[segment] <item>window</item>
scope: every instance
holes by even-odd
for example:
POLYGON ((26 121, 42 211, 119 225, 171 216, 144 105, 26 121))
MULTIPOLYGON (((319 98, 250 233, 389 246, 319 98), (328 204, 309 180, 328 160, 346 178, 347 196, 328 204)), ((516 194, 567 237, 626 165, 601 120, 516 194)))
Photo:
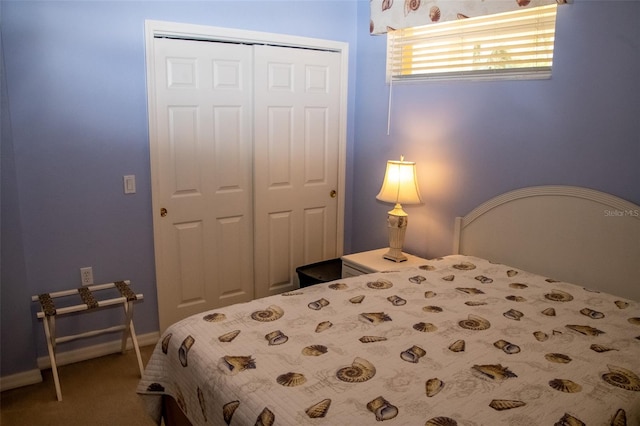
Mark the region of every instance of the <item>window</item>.
POLYGON ((388 32, 387 44, 387 79, 396 81, 417 79, 422 80, 465 79, 537 79, 550 77, 553 59, 555 29, 556 5, 546 6, 474 18, 470 18, 388 32))

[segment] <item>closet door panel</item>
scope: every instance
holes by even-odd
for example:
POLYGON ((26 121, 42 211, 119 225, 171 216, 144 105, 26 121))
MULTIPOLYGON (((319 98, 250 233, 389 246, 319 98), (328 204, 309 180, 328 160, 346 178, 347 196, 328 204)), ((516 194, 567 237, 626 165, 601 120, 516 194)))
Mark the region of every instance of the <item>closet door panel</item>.
POLYGON ((269 275, 265 277, 260 276, 260 271, 256 277, 256 282, 266 281, 269 282, 270 290, 277 293, 290 290, 290 271, 292 267, 291 260, 291 246, 290 242, 295 231, 293 220, 293 216, 291 211, 283 211, 279 212, 273 212, 268 215, 269 222, 268 225, 269 244, 266 252, 259 254, 260 260, 266 260, 268 263, 268 269, 264 271, 269 275))
POLYGON ((246 294, 246 279, 245 277, 247 270, 252 270, 252 266, 240 262, 246 257, 243 252, 245 249, 245 244, 242 237, 247 227, 246 221, 246 217, 242 216, 226 217, 218 218, 216 222, 216 250, 219 258, 215 260, 219 265, 228 265, 225 267, 220 267, 216 268, 217 275, 213 281, 217 283, 219 288, 218 293, 219 300, 225 305, 229 304, 239 297, 244 297, 246 294))
POLYGON ((293 142, 295 138, 294 132, 294 109, 288 105, 283 107, 269 107, 267 110, 267 122, 268 134, 265 141, 261 136, 260 140, 266 142, 266 146, 267 156, 263 158, 257 156, 254 160, 256 164, 256 169, 262 170, 266 167, 268 171, 268 189, 277 194, 279 188, 287 188, 292 186, 293 164, 293 142))
POLYGON ((168 117, 168 127, 169 160, 166 165, 172 176, 170 189, 174 195, 200 194, 201 187, 200 182, 199 163, 196 157, 199 147, 200 140, 197 133, 199 113, 197 106, 172 106, 167 109, 168 117))
POLYGON ((337 198, 331 192, 337 190, 338 176, 340 57, 338 53, 268 46, 254 46, 255 75, 254 80, 254 175, 256 296, 261 297, 297 288, 296 267, 336 256, 337 226, 337 198), (272 215, 287 212, 289 223, 286 236, 281 228, 271 226, 272 215))
POLYGON ((179 297, 176 301, 177 305, 182 308, 191 305, 203 303, 206 297, 203 269, 204 260, 202 255, 203 241, 203 225, 201 221, 195 221, 195 222, 176 224, 174 228, 174 235, 176 242, 176 254, 181 258, 179 274, 180 282, 185 283, 180 288, 179 297))
POLYGON ((309 257, 317 259, 323 259, 324 254, 323 251, 325 235, 327 234, 327 228, 331 228, 328 223, 328 217, 329 215, 326 208, 310 208, 304 210, 304 239, 304 251, 309 257))
POLYGON ((155 100, 155 116, 151 123, 157 142, 151 147, 154 194, 154 226, 159 315, 161 331, 174 322, 187 316, 225 305, 250 300, 254 297, 253 268, 252 95, 252 47, 244 45, 155 38, 154 42, 155 100))
POLYGON ((305 136, 304 140, 305 144, 304 173, 305 171, 304 181, 305 185, 309 186, 326 184, 331 179, 326 173, 331 170, 326 166, 327 157, 326 153, 330 148, 331 143, 328 138, 329 116, 329 112, 327 108, 307 107, 305 110, 305 136))

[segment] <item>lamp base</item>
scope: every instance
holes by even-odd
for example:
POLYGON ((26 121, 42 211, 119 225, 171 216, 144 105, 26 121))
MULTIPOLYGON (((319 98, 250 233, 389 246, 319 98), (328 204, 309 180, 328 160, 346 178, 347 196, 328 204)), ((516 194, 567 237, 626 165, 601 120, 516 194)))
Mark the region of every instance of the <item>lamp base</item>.
POLYGON ((394 210, 388 212, 387 223, 388 221, 389 245, 389 251, 383 255, 383 258, 396 262, 406 261, 407 257, 402 252, 402 248, 409 216, 402 210, 401 204, 396 204, 394 210))
POLYGON ((399 263, 400 262, 406 261, 408 258, 404 255, 400 249, 393 248, 389 248, 388 252, 386 252, 383 256, 383 258, 399 263))

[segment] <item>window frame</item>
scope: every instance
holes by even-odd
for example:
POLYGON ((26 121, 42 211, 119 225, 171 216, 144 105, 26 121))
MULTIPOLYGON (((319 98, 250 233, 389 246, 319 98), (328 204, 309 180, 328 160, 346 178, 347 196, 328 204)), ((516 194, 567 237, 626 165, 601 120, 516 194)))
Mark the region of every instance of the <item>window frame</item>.
MULTIPOLYGON (((530 80, 551 78, 556 39, 555 34, 557 11, 557 4, 528 9, 524 9, 488 16, 464 19, 392 31, 387 34, 386 81, 397 83, 435 81, 477 80, 530 80), (492 45, 494 49, 487 55, 489 48, 480 45, 479 50, 484 54, 477 56, 478 61, 468 61, 472 56, 475 60, 476 55, 469 56, 470 51, 467 46, 463 50, 465 57, 456 49, 457 59, 466 61, 462 67, 479 67, 482 69, 445 71, 422 73, 413 69, 420 59, 428 62, 418 62, 429 67, 430 56, 418 56, 413 53, 417 46, 435 51, 436 41, 447 40, 453 45, 452 40, 459 40, 455 46, 477 39, 479 33, 485 46, 492 45), (524 29, 529 33, 532 41, 524 44, 529 47, 533 46, 550 56, 525 60, 529 63, 546 62, 532 67, 495 68, 496 64, 500 65, 509 64, 509 61, 491 62, 495 57, 499 57, 501 51, 508 50, 503 45, 493 46, 496 36, 502 38, 507 34, 505 28, 513 34, 524 29), (516 24, 522 19, 526 20, 525 25, 516 24), (392 54, 396 57, 393 63, 392 54), (492 40, 491 34, 495 35, 492 40), (420 45, 422 39, 424 44, 420 45)), ((522 54, 511 45, 512 57, 522 54)))

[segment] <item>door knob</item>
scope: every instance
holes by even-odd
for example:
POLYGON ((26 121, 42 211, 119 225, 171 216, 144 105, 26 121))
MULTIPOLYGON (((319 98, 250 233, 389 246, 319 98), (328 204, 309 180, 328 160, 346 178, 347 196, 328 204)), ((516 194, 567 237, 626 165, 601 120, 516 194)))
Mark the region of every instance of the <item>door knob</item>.
POLYGON ((337 194, 337 191, 336 190, 332 190, 331 192, 330 190, 330 197, 332 198, 336 198, 337 194))
POLYGON ((161 207, 160 212, 161 217, 163 217, 167 216, 168 212, 166 208, 162 208, 161 207))

